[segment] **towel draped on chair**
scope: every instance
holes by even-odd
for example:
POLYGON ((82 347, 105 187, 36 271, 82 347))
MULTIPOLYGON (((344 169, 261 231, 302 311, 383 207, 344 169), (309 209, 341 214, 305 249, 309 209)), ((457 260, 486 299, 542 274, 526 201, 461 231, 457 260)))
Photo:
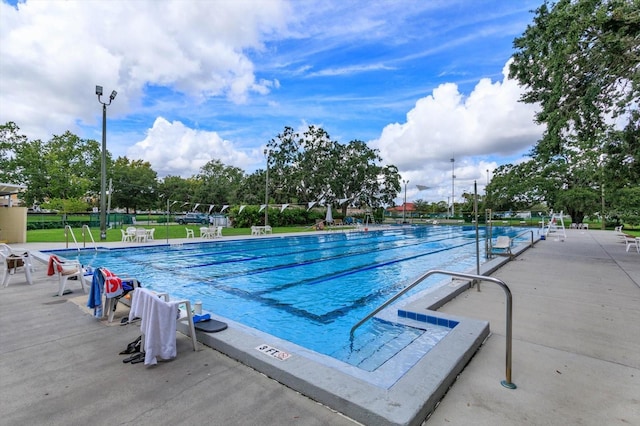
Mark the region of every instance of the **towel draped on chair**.
POLYGON ((100 268, 104 274, 105 280, 105 296, 108 298, 113 298, 122 295, 123 291, 122 283, 122 279, 117 276, 110 271, 106 268, 100 268))
POLYGON ((100 270, 100 268, 96 268, 93 275, 92 282, 90 289, 88 301, 87 305, 90 309, 94 309, 94 317, 98 318, 102 318, 103 314, 102 299, 102 290, 104 286, 104 277, 100 270))
MULTIPOLYGON (((94 316, 101 319, 103 315, 102 297, 103 295, 108 299, 116 298, 116 302, 121 297, 133 290, 136 280, 132 279, 122 279, 103 266, 102 268, 96 268, 93 275, 87 307, 94 309, 94 316)), ((115 302, 112 307, 115 311, 115 302)))
POLYGON ((141 318, 140 330, 144 336, 145 365, 153 365, 157 364, 157 358, 168 359, 174 358, 177 354, 176 343, 176 321, 178 313, 178 303, 174 302, 166 302, 157 295, 150 291, 144 288, 137 288, 134 292, 129 318, 130 321, 137 317, 141 318))

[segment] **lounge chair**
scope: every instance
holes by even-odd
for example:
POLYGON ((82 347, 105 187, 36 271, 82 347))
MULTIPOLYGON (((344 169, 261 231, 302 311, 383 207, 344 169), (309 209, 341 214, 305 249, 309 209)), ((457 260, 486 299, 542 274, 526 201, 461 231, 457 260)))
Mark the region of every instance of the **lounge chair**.
POLYGON ((5 244, 0 244, 0 261, 3 265, 4 272, 3 273, 3 277, 1 282, 3 287, 8 287, 10 276, 16 274, 20 267, 24 271, 26 280, 29 285, 33 284, 31 273, 32 265, 28 250, 13 248, 5 244))
POLYGON ((495 254, 505 254, 512 258, 513 256, 511 249, 511 239, 507 236, 499 236, 495 244, 493 245, 492 250, 495 254), (499 252, 495 252, 495 250, 499 250, 499 252))
POLYGON ((193 350, 197 351, 197 342, 193 317, 189 300, 170 301, 168 294, 158 294, 144 288, 138 288, 134 290, 129 319, 141 318, 140 328, 143 342, 141 346, 144 352, 144 365, 156 365, 158 358, 166 360, 174 358, 177 354, 176 343, 176 319, 178 315, 178 305, 185 305, 184 313, 181 309, 180 313, 185 315, 189 326, 189 332, 193 346, 193 350))
POLYGON ((49 259, 48 272, 46 273, 50 276, 56 275, 58 277, 59 287, 58 296, 63 296, 67 282, 69 279, 74 277, 79 282, 84 293, 86 293, 84 278, 84 271, 81 264, 78 261, 68 260, 63 261, 54 255, 51 255, 49 259))

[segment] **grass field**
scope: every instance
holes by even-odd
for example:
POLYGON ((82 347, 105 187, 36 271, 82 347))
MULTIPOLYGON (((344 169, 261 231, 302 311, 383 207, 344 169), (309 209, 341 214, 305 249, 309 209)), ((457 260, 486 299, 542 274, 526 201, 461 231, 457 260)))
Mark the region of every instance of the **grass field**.
MULTIPOLYGON (((197 239, 200 234, 200 225, 181 225, 175 224, 143 225, 137 224, 137 228, 155 229, 154 240, 166 240, 168 235, 168 239, 186 238, 186 228, 193 230, 197 239)), ((31 230, 27 231, 27 242, 58 242, 73 241, 71 234, 67 237, 64 229, 44 229, 42 230, 31 230)), ((251 231, 250 228, 224 228, 222 232, 223 236, 233 236, 250 235, 251 231)), ((306 232, 312 229, 308 227, 277 227, 272 229, 274 233, 306 232)), ((79 227, 77 228, 72 228, 76 241, 80 243, 85 242, 90 243, 92 238, 88 235, 83 235, 83 229, 79 227)), ((114 242, 121 241, 122 237, 120 228, 107 230, 107 242, 114 242)), ((97 228, 90 228, 91 235, 96 242, 100 242, 100 230, 97 228)))
MULTIPOLYGON (((186 228, 193 230, 196 238, 200 235, 200 225, 183 225, 173 224, 143 225, 137 224, 138 228, 142 227, 148 229, 155 228, 154 240, 166 240, 168 235, 168 239, 186 238, 186 228)), ((31 230, 27 231, 27 242, 64 242, 68 240, 64 229, 44 229, 42 230, 31 230)), ((314 229, 311 227, 276 227, 272 229, 274 234, 283 233, 308 232, 314 229)), ((223 228, 222 232, 223 236, 237 236, 250 235, 251 231, 250 228, 223 228)), ((122 237, 120 228, 116 228, 107 230, 107 242, 114 242, 121 241, 122 237)), ((76 239, 80 243, 84 242, 90 243, 92 238, 87 235, 83 236, 83 229, 79 227, 72 229, 76 239)), ((91 228, 91 233, 94 241, 100 242, 100 232, 98 228, 91 228)), ((636 236, 640 236, 640 230, 630 230, 624 229, 625 233, 636 236)), ((73 241, 73 237, 69 234, 68 239, 69 243, 73 241)), ((348 229, 348 227, 342 228, 338 229, 348 229)))

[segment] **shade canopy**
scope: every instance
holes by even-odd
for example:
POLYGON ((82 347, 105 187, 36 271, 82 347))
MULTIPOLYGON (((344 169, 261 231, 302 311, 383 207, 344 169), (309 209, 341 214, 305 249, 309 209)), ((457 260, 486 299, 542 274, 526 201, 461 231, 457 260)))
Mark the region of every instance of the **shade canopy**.
POLYGON ((0 196, 4 196, 9 195, 16 194, 23 191, 27 189, 27 186, 23 185, 12 184, 4 183, 0 183, 0 196))

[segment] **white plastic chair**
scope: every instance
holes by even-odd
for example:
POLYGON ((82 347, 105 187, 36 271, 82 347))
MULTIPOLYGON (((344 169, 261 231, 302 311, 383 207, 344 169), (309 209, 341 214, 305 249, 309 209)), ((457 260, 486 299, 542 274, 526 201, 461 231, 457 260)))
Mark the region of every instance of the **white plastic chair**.
POLYGON ((503 251, 500 253, 504 254, 508 254, 510 258, 511 257, 513 256, 511 250, 511 240, 512 239, 507 236, 498 236, 496 243, 492 246, 493 250, 497 249, 503 251))
POLYGON ((136 228, 135 235, 135 241, 138 242, 147 242, 147 230, 143 228, 136 228))
POLYGON ((4 272, 3 273, 3 277, 1 282, 3 287, 7 287, 11 276, 16 274, 19 268, 23 269, 27 283, 31 286, 33 283, 31 273, 32 265, 28 250, 13 248, 5 244, 0 244, 0 261, 3 265, 4 272))
POLYGON ((63 262, 55 256, 51 256, 50 261, 52 264, 54 274, 58 277, 59 283, 59 287, 58 296, 62 296, 66 287, 67 281, 72 277, 76 277, 77 281, 79 282, 84 293, 86 293, 84 278, 84 272, 81 264, 77 261, 68 260, 63 262))
POLYGON ((132 238, 132 236, 126 232, 124 231, 126 230, 121 229, 122 239, 121 241, 124 242, 129 242, 133 241, 132 238))
POLYGON ((176 316, 171 314, 177 312, 177 305, 185 305, 184 313, 188 322, 190 336, 193 346, 193 350, 197 351, 197 341, 191 308, 189 300, 170 301, 167 293, 157 294, 145 288, 139 287, 134 290, 129 317, 130 321, 137 317, 141 319, 140 328, 142 335, 142 342, 141 346, 144 350, 145 356, 145 365, 152 365, 157 363, 157 358, 169 359, 176 356, 176 316))
POLYGON ((630 248, 634 246, 635 246, 637 252, 640 253, 640 237, 635 237, 628 235, 624 235, 626 246, 626 252, 629 252, 630 248))
POLYGON ((136 228, 134 227, 127 227, 126 230, 127 235, 128 235, 132 242, 133 241, 134 241, 136 237, 136 228))
POLYGON ((107 297, 108 295, 107 286, 109 286, 112 280, 118 280, 122 283, 129 281, 134 290, 140 287, 140 283, 137 279, 126 276, 119 276, 112 273, 109 276, 109 272, 105 272, 105 268, 98 268, 104 280, 104 284, 105 288, 102 292, 105 300, 104 305, 103 316, 107 314, 108 323, 112 323, 115 314, 118 301, 125 295, 130 293, 132 298, 135 291, 125 292, 116 297, 107 297))
POLYGON ((201 227, 199 228, 200 232, 200 237, 203 238, 209 238, 212 236, 208 227, 201 227))
POLYGON ((194 238, 194 233, 193 229, 188 228, 184 228, 186 229, 186 238, 194 238))

